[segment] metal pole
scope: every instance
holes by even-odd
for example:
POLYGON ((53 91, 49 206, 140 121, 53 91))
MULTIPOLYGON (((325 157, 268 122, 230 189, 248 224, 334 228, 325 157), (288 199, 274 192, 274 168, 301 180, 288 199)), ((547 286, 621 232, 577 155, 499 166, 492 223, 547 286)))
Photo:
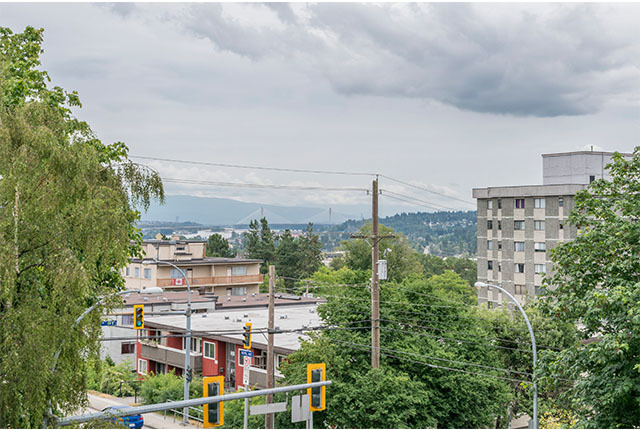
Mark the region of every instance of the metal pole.
MULTIPOLYGON (((183 394, 184 400, 189 400, 189 383, 187 376, 190 366, 191 331, 191 291, 188 279, 183 270, 171 262, 160 260, 156 258, 156 262, 159 264, 167 264, 179 271, 187 285, 187 293, 186 326, 185 353, 185 360, 183 378, 184 376, 184 383, 183 394)), ((183 423, 185 426, 189 424, 188 415, 188 407, 183 408, 183 423)))
MULTIPOLYGON (((267 354, 267 389, 274 388, 274 335, 273 333, 275 324, 274 320, 275 296, 275 266, 271 265, 269 267, 269 295, 268 318, 268 331, 267 354)), ((274 415, 272 414, 266 414, 265 421, 265 429, 274 429, 274 415)), ((273 396, 270 394, 266 396, 266 404, 270 404, 273 400, 273 396)))
POLYGON ((379 368, 380 364, 380 350, 379 303, 379 290, 377 264, 379 256, 378 243, 378 179, 376 178, 372 184, 372 281, 371 279, 372 287, 371 293, 372 297, 372 318, 371 322, 372 332, 372 349, 371 362, 372 368, 379 368))
POLYGON ((222 402, 240 399, 257 397, 268 394, 272 394, 302 390, 309 388, 326 386, 331 385, 332 381, 322 381, 318 382, 279 387, 268 389, 234 393, 217 396, 156 404, 128 408, 124 410, 114 410, 107 412, 99 412, 83 415, 62 418, 55 423, 56 427, 66 426, 75 423, 87 422, 94 419, 98 419, 106 417, 116 417, 129 416, 172 409, 222 402))
POLYGON ((530 334, 533 354, 533 369, 534 373, 533 378, 534 395, 533 400, 533 428, 538 429, 538 411, 537 388, 535 373, 537 358, 537 349, 533 329, 527 316, 520 304, 510 293, 503 288, 492 284, 478 282, 475 286, 482 287, 484 286, 496 288, 503 292, 509 299, 514 302, 523 316, 530 334))
POLYGON ((313 430, 313 411, 310 411, 309 414, 309 429, 313 430))
MULTIPOLYGON (((244 403, 244 427, 243 427, 245 430, 248 429, 248 425, 249 405, 249 398, 245 398, 244 403)), ((248 387, 246 386, 245 385, 244 390, 245 391, 249 391, 248 387)), ((248 368, 245 368, 245 371, 248 371, 248 368)))

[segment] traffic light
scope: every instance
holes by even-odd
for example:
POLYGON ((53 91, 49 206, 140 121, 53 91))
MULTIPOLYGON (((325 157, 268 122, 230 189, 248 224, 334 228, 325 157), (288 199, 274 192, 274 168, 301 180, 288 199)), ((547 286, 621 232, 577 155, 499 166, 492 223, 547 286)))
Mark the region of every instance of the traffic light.
POLYGON ((134 329, 144 329, 144 305, 140 304, 142 305, 136 305, 133 307, 134 321, 134 329))
POLYGON ((189 366, 186 371, 186 376, 187 382, 191 382, 192 380, 193 375, 193 371, 189 366))
MULTIPOLYGON (((318 387, 308 388, 307 393, 310 399, 310 411, 321 411, 326 409, 326 386, 318 387)), ((326 381, 326 363, 318 363, 316 364, 307 364, 307 383, 326 381)))
POLYGON ((246 349, 251 349, 251 337, 252 323, 245 323, 243 337, 243 348, 246 349))
MULTIPOLYGON (((205 428, 222 426, 224 423, 224 402, 217 402, 219 403, 204 404, 203 413, 203 427, 205 428)), ((203 378, 203 397, 217 396, 224 394, 224 375, 220 376, 208 377, 203 378)))

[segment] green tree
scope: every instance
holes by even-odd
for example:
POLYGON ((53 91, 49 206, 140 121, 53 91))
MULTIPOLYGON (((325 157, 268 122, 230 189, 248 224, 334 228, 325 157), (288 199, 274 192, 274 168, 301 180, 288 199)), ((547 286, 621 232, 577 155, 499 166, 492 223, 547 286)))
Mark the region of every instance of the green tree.
POLYGON ((236 256, 236 252, 229 246, 229 242, 219 234, 215 233, 209 236, 206 247, 206 255, 210 257, 219 257, 232 258, 236 256))
POLYGON ((245 249, 247 257, 255 259, 259 259, 263 260, 261 267, 261 273, 265 274, 268 273, 268 267, 275 262, 276 254, 275 236, 269 226, 266 218, 262 218, 259 222, 256 220, 251 220, 249 232, 245 233, 245 249))
POLYGON ((578 342, 560 352, 547 351, 541 373, 549 381, 558 381, 567 388, 562 397, 566 402, 560 406, 576 413, 579 417, 578 426, 603 428, 632 427, 640 426, 640 366, 637 359, 640 354, 640 284, 637 277, 640 272, 640 185, 640 148, 636 147, 632 158, 627 160, 619 154, 615 154, 607 167, 611 180, 600 179, 591 183, 588 188, 576 193, 575 206, 568 219, 569 225, 579 230, 575 240, 560 245, 550 253, 555 266, 554 275, 544 281, 548 287, 542 309, 551 317, 579 326, 582 342, 578 342), (574 382, 559 381, 560 376, 574 382))
MULTIPOLYGON (((80 108, 80 103, 76 93, 68 93, 58 87, 48 88, 49 75, 39 69, 43 30, 27 27, 23 33, 15 34, 7 28, 0 28, 0 197, 2 204, 0 215, 0 339, 0 427, 40 427, 48 414, 47 405, 60 415, 75 411, 86 399, 86 359, 97 356, 100 345, 100 307, 75 327, 75 319, 102 296, 107 296, 121 290, 124 284, 120 271, 132 255, 139 255, 141 235, 133 225, 140 215, 135 206, 146 209, 153 198, 164 199, 162 184, 157 173, 128 161, 126 147, 123 143, 103 144, 86 123, 72 116, 72 108, 80 108), (60 348, 61 352, 53 373, 54 355, 60 348)), ((118 298, 106 301, 107 308, 117 303, 118 298)))
POLYGON ((284 233, 280 236, 275 256, 276 264, 276 273, 278 277, 284 278, 284 284, 287 292, 293 292, 292 290, 296 282, 295 279, 300 278, 302 274, 299 269, 300 263, 300 248, 299 243, 291 234, 290 230, 286 229, 284 233))
POLYGON ((313 224, 309 223, 302 235, 298 238, 300 256, 299 267, 300 276, 305 278, 309 277, 319 269, 322 265, 322 245, 317 234, 313 233, 313 224))

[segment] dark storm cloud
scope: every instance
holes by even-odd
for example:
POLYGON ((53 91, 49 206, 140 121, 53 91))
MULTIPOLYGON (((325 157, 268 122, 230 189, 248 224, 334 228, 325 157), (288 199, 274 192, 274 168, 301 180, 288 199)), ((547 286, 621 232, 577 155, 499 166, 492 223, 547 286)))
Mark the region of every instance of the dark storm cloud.
MULTIPOLYGON (((213 42, 218 48, 258 61, 274 57, 303 57, 327 78, 335 92, 346 95, 367 95, 431 100, 474 112, 537 117, 586 114, 596 112, 610 100, 626 96, 638 83, 638 37, 618 37, 617 30, 597 15, 604 11, 600 5, 553 5, 542 11, 507 5, 471 4, 450 4, 374 5, 324 3, 305 7, 305 19, 287 4, 254 5, 276 13, 281 25, 259 27, 240 22, 224 14, 221 4, 194 4, 183 24, 190 31, 213 42)), ((634 6, 628 6, 630 14, 639 10, 634 6)))

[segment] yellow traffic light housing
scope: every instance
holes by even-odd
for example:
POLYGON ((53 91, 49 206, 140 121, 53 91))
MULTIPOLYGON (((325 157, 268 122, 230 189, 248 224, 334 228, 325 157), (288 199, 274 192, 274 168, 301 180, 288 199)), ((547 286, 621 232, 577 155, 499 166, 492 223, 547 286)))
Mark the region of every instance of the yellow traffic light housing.
POLYGON ((243 337, 243 348, 246 349, 251 349, 251 339, 252 323, 245 323, 243 337))
MULTIPOLYGON (((310 411, 321 411, 326 409, 326 386, 309 388, 306 390, 310 400, 310 411)), ((316 364, 307 364, 307 383, 326 381, 326 363, 318 363, 316 364)))
MULTIPOLYGON (((224 402, 217 402, 219 403, 205 404, 203 406, 203 427, 206 428, 222 426, 224 423, 224 402)), ((203 397, 218 396, 224 394, 224 376, 203 377, 203 397)))
POLYGON ((133 307, 134 323, 134 329, 144 329, 144 305, 140 304, 142 305, 136 305, 133 307))

